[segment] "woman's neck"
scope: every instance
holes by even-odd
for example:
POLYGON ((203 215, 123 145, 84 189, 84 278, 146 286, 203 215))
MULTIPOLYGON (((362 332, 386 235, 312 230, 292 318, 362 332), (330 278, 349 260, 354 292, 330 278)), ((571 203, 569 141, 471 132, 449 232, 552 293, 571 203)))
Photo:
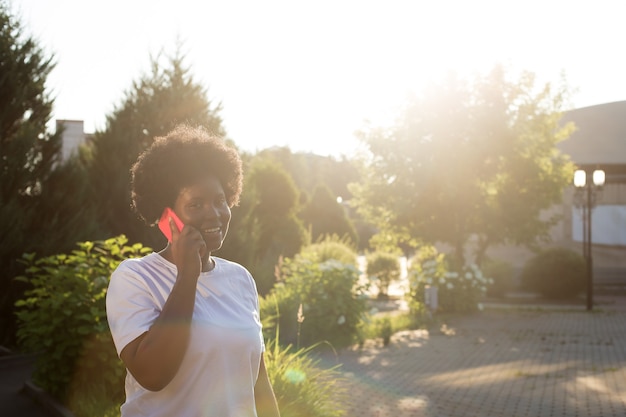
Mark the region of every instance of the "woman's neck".
MULTIPOLYGON (((216 263, 210 253, 208 253, 201 258, 201 272, 207 272, 212 271, 215 267, 216 263)), ((166 247, 158 253, 171 263, 175 264, 170 244, 168 243, 166 247)))
POLYGON ((202 260, 202 272, 207 272, 212 271, 215 267, 215 262, 213 258, 209 255, 207 258, 202 260))

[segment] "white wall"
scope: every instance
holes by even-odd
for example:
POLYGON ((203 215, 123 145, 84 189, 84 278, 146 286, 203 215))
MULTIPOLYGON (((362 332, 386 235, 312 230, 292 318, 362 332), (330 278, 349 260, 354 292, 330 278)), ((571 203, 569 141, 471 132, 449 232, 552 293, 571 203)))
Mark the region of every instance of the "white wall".
MULTIPOLYGON (((626 246, 626 205, 598 205, 592 211, 592 231, 591 235, 593 244, 614 245, 626 246)), ((583 229, 582 208, 572 207, 572 240, 582 243, 583 237, 583 229)))
POLYGON ((77 149, 80 144, 84 143, 85 139, 84 126, 84 122, 81 120, 57 120, 56 125, 57 131, 63 126, 62 151, 62 159, 67 160, 72 153, 77 149))

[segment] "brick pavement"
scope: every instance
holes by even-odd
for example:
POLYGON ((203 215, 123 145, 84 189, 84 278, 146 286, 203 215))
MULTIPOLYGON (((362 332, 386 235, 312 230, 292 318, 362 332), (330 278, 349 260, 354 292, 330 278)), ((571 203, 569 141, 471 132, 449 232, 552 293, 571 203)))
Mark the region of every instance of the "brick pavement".
MULTIPOLYGON (((626 416, 626 310, 607 309, 590 313, 581 309, 545 310, 494 309, 468 316, 451 319, 441 330, 431 331, 422 330, 401 332, 395 335, 387 348, 373 342, 360 350, 348 349, 341 351, 337 359, 347 380, 346 387, 349 393, 348 416, 379 417, 387 416, 400 417, 418 416, 435 417, 497 417, 626 416)), ((332 363, 326 358, 323 363, 332 363)))

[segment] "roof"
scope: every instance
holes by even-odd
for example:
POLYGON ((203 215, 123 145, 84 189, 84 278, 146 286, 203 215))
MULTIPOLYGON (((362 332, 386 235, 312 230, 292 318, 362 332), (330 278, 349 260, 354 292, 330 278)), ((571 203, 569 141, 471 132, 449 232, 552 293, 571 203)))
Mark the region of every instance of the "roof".
POLYGON ((562 119, 563 123, 571 121, 575 123, 577 129, 570 138, 558 144, 558 148, 571 156, 572 161, 579 165, 626 165, 626 101, 620 101, 581 108, 565 112, 562 119))

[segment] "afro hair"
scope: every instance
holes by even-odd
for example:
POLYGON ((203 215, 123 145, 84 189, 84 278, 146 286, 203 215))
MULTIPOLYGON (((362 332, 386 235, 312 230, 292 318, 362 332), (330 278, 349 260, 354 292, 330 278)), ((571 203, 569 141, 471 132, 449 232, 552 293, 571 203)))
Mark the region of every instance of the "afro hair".
POLYGON ((238 204, 242 188, 242 163, 237 151, 227 145, 222 138, 209 134, 204 128, 179 125, 164 137, 156 137, 152 145, 141 154, 131 169, 131 196, 133 209, 146 224, 153 225, 157 222, 165 207, 173 205, 181 189, 211 175, 217 176, 225 192, 228 205, 232 207, 238 204))

